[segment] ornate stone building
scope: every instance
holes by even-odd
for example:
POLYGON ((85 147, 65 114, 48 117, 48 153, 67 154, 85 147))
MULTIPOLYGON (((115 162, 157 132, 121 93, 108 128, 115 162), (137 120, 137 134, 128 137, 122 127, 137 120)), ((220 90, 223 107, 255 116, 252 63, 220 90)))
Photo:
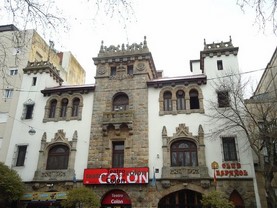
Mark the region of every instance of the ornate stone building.
POLYGON ((91 188, 99 194, 103 208, 114 207, 142 207, 200 207, 202 195, 215 189, 223 191, 225 195, 239 207, 256 207, 255 192, 255 176, 253 172, 252 157, 248 150, 242 150, 241 145, 245 145, 245 138, 240 134, 223 130, 220 136, 211 138, 210 134, 218 124, 209 122, 207 116, 210 110, 209 105, 209 100, 218 102, 218 107, 226 110, 226 93, 214 88, 214 82, 212 78, 223 75, 231 67, 237 74, 238 70, 237 60, 238 48, 232 45, 232 40, 225 42, 209 44, 204 43, 204 50, 200 52, 200 59, 191 61, 191 69, 192 75, 172 78, 162 78, 162 71, 157 71, 145 38, 143 42, 138 44, 105 47, 102 43, 98 56, 93 59, 96 66, 95 88, 88 162, 88 168, 84 173, 84 184, 91 188), (216 164, 215 169, 211 165, 216 164))

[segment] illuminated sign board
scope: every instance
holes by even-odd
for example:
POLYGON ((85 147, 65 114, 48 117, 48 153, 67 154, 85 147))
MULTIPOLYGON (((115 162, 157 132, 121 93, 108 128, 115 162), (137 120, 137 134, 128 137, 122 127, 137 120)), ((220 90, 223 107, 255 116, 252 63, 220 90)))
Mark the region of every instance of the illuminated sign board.
POLYGON ((149 168, 147 167, 141 167, 137 168, 109 168, 89 169, 85 169, 84 172, 83 184, 147 184, 149 179, 149 168))

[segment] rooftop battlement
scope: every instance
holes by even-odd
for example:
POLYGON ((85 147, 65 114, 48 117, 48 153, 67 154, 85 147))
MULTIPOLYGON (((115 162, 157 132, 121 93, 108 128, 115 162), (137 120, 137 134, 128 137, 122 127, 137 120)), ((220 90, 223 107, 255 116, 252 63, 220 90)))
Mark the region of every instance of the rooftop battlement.
POLYGON ((114 56, 129 55, 145 53, 149 53, 149 50, 147 45, 146 36, 144 36, 144 41, 139 44, 138 43, 134 43, 130 45, 128 44, 124 44, 116 46, 112 45, 108 47, 103 45, 104 43, 102 40, 100 50, 98 56, 99 57, 107 57, 114 56))
POLYGON ((204 41, 204 51, 209 51, 214 50, 225 49, 234 48, 234 45, 233 47, 231 36, 230 37, 230 38, 228 42, 224 42, 222 41, 218 43, 214 43, 214 42, 210 44, 207 44, 205 38, 204 41))

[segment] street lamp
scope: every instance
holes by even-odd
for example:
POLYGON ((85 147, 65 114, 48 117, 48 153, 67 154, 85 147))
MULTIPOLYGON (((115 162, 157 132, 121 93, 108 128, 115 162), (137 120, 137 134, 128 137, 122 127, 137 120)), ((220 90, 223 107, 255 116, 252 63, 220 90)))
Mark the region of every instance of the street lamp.
POLYGON ((30 130, 27 132, 31 135, 34 135, 36 133, 35 129, 32 128, 34 127, 30 127, 30 130))

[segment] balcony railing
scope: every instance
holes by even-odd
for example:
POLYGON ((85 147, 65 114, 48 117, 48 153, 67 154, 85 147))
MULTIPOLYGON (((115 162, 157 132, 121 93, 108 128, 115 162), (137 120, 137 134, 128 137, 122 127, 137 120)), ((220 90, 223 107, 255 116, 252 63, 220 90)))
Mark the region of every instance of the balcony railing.
POLYGON ((133 111, 128 110, 126 111, 118 111, 104 112, 103 115, 103 124, 107 124, 109 123, 113 124, 120 123, 132 123, 133 121, 133 111))

